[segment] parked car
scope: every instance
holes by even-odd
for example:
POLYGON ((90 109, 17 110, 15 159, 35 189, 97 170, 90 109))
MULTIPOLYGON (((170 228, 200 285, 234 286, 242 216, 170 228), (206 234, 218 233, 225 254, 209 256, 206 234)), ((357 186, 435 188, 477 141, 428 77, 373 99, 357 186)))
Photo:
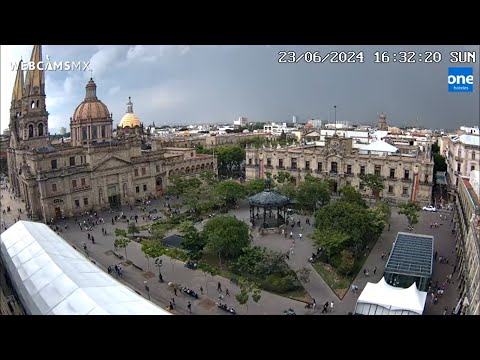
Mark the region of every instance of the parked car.
POLYGON ((435 212, 437 211, 436 207, 430 205, 428 206, 424 206, 423 209, 425 211, 435 212))

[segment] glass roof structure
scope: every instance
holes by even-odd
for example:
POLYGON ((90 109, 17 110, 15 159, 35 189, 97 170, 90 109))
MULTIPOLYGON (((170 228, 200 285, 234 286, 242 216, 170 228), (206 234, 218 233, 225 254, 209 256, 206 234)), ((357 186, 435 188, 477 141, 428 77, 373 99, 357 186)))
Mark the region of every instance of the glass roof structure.
POLYGON ((424 277, 431 277, 433 264, 433 250, 434 240, 433 236, 400 232, 399 231, 385 269, 385 273, 390 273, 413 276, 424 277))
POLYGON ((12 283, 27 313, 31 315, 169 315, 172 314, 144 298, 106 273, 77 251, 45 224, 27 221, 18 221, 0 236, 0 256, 12 283))

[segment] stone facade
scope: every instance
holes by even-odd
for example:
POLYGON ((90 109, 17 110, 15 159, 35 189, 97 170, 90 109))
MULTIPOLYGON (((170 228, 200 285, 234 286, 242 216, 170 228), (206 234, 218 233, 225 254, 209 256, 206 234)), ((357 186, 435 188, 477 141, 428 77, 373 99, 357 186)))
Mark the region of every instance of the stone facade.
POLYGON ((326 145, 322 147, 314 146, 271 148, 246 148, 246 180, 263 178, 267 172, 275 175, 282 171, 291 173, 297 182, 304 180, 307 173, 320 178, 334 180, 334 187, 336 191, 346 185, 352 185, 367 196, 368 194, 359 177, 363 174, 377 174, 384 178, 384 190, 380 193, 381 197, 392 202, 401 203, 413 199, 422 204, 430 204, 432 195, 433 161, 428 153, 404 154, 386 154, 382 155, 360 154, 352 148, 352 139, 334 135, 326 138, 326 145))
MULTIPOLYGON (((28 88, 23 86, 23 73, 20 67, 12 99, 10 125, 10 141, 7 154, 10 183, 16 194, 24 200, 26 209, 34 218, 46 221, 63 216, 71 216, 93 210, 110 208, 122 204, 133 204, 138 200, 162 195, 171 175, 197 175, 206 170, 217 171, 216 160, 213 156, 197 155, 194 149, 173 149, 153 146, 149 148, 139 136, 120 140, 112 140, 112 115, 104 104, 96 98, 96 86, 92 78, 87 85, 85 101, 77 107, 71 120, 72 130, 72 141, 67 143, 53 144, 43 132, 38 132, 39 128, 46 132, 48 115, 44 103, 44 74, 27 74, 27 79, 41 79, 30 82, 38 85, 33 91, 39 102, 30 110, 31 95, 24 93, 28 88), (30 124, 33 130, 28 134, 30 124)), ((36 45, 32 57, 42 51, 36 45)))

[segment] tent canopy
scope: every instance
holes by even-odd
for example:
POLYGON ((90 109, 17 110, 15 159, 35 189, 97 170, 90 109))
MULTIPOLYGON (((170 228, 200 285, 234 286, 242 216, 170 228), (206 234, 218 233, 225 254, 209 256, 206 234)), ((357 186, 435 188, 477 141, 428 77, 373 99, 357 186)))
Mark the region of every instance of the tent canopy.
POLYGON ((378 140, 376 141, 371 143, 360 148, 359 151, 364 152, 368 152, 368 151, 372 152, 391 153, 396 153, 399 149, 389 144, 382 140, 378 140))
POLYGON ((407 289, 396 287, 387 284, 383 277, 378 283, 368 283, 357 300, 357 306, 360 304, 367 304, 378 305, 390 310, 397 311, 409 311, 421 315, 423 312, 427 296, 427 292, 418 291, 415 282, 407 289))
POLYGON ((26 221, 18 221, 0 236, 0 255, 15 288, 27 313, 35 315, 98 315, 102 314, 129 315, 166 315, 170 313, 142 297, 107 274, 78 252, 45 224, 26 221))

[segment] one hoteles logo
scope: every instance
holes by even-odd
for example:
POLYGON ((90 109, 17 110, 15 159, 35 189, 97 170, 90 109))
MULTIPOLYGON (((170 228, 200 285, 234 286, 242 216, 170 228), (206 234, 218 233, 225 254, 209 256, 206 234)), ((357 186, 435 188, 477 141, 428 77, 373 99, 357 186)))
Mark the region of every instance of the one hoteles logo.
POLYGON ((473 92, 473 85, 474 81, 473 72, 473 68, 461 67, 452 67, 448 69, 448 92, 473 92))
POLYGON ((32 70, 51 71, 90 71, 89 64, 90 66, 90 61, 87 62, 83 61, 50 61, 50 56, 46 55, 47 60, 46 62, 42 61, 36 62, 32 61, 17 63, 11 63, 12 71, 16 71, 20 68, 24 71, 32 70))

